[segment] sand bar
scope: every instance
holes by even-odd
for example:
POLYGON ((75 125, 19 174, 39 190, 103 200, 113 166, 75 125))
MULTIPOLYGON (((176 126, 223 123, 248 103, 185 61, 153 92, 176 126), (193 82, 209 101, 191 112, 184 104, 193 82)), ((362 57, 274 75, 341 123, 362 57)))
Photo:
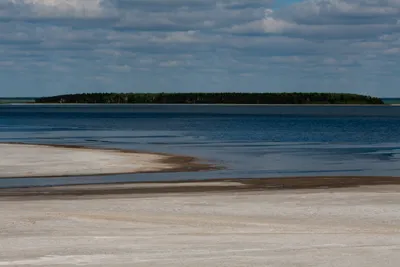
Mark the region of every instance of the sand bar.
MULTIPOLYGON (((335 267, 397 267, 400 260, 400 185, 378 185, 345 188, 212 192, 178 192, 174 193, 102 195, 91 197, 87 195, 64 199, 51 198, 38 200, 30 199, 16 201, 4 199, 0 202, 0 266, 78 266, 145 267, 186 266, 197 267, 230 266, 234 267, 257 266, 287 267, 304 266, 335 267)), ((192 187, 203 185, 195 182, 192 187)), ((120 188, 126 185, 113 185, 120 188)))
POLYGON ((174 171, 194 171, 211 168, 205 164, 196 163, 194 158, 189 157, 150 153, 143 153, 128 151, 105 149, 95 149, 73 146, 39 145, 17 144, 8 144, 0 143, 0 178, 15 177, 46 177, 63 176, 86 175, 100 175, 111 174, 153 172, 174 171))

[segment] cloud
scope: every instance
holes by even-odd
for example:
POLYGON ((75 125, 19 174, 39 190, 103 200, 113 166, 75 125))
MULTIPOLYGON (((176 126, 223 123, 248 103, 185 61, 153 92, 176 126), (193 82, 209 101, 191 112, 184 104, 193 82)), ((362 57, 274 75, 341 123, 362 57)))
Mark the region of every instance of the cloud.
POLYGON ((373 0, 369 1, 353 0, 309 0, 275 11, 270 9, 266 9, 264 18, 243 24, 236 25, 225 30, 232 33, 243 34, 251 34, 282 35, 300 38, 327 39, 345 39, 376 38, 378 35, 389 34, 400 31, 399 17, 400 13, 400 5, 396 2, 373 0))
POLYGON ((171 9, 188 9, 207 10, 217 8, 234 9, 257 8, 272 4, 273 0, 248 0, 244 1, 240 0, 221 0, 217 1, 213 0, 193 0, 189 1, 183 0, 171 0, 167 1, 161 0, 108 0, 107 2, 112 4, 113 6, 124 9, 139 9, 149 11, 171 9))
POLYGON ((123 65, 111 65, 107 66, 109 67, 111 71, 120 72, 129 72, 133 69, 131 67, 125 64, 123 65))
POLYGON ((397 48, 391 48, 384 50, 384 53, 387 54, 391 54, 400 55, 400 48, 396 47, 397 48))
POLYGON ((397 88, 394 84, 398 81, 400 36, 400 2, 396 0, 302 0, 276 8, 272 0, 89 0, 2 0, 0 4, 0 63, 2 83, 17 84, 13 87, 24 96, 33 80, 40 82, 38 94, 55 94, 83 90, 141 91, 146 90, 215 90, 251 90, 294 91, 321 86, 321 90, 347 90, 351 92, 361 92, 381 93, 382 87, 388 94, 397 88), (356 86, 338 81, 358 81, 356 86), (100 87, 103 80, 108 87, 100 87), (376 88, 377 80, 383 85, 376 88), (76 86, 71 89, 71 82, 76 86))
POLYGON ((97 17, 101 16, 110 11, 106 9, 103 5, 101 0, 5 0, 9 2, 6 5, 10 7, 12 11, 19 10, 27 16, 38 17, 73 17, 77 18, 82 17, 86 18, 97 17))
POLYGON ((161 62, 160 61, 159 66, 164 67, 175 67, 181 65, 182 63, 178 61, 174 60, 170 61, 161 62))
POLYGON ((59 26, 64 26, 78 28, 96 28, 109 27, 118 21, 118 11, 111 6, 105 5, 102 0, 2 0, 7 1, 0 6, 0 22, 7 23, 23 23, 48 26, 48 25, 59 26))
POLYGON ((326 24, 345 24, 349 25, 356 24, 372 24, 391 23, 396 22, 396 19, 399 14, 399 8, 400 6, 398 1, 376 0, 316 0, 312 1, 306 1, 295 4, 286 8, 280 12, 282 16, 295 22, 301 24, 315 25, 326 24))

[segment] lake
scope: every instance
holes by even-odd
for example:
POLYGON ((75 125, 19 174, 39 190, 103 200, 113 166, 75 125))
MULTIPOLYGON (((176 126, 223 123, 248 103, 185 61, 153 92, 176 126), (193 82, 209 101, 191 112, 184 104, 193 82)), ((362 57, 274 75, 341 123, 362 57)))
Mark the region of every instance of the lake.
POLYGON ((124 182, 137 181, 190 179, 277 177, 292 176, 350 175, 361 176, 365 175, 400 176, 400 106, 266 106, 210 105, 28 105, 16 105, 0 105, 0 142, 21 142, 26 143, 80 145, 102 148, 119 148, 195 156, 202 160, 225 166, 224 170, 194 173, 132 174, 85 177, 54 178, 4 179, 0 180, 0 187, 57 185, 62 184, 124 182))

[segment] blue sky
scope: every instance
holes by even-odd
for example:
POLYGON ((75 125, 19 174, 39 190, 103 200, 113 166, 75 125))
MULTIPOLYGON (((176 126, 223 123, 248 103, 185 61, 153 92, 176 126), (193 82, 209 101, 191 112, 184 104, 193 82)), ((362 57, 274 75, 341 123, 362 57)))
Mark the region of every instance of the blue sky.
POLYGON ((400 0, 189 0, 0 0, 0 97, 35 96, 85 92, 181 92, 194 91, 199 92, 222 91, 265 92, 300 91, 341 92, 368 94, 378 96, 399 96, 400 72, 400 0))

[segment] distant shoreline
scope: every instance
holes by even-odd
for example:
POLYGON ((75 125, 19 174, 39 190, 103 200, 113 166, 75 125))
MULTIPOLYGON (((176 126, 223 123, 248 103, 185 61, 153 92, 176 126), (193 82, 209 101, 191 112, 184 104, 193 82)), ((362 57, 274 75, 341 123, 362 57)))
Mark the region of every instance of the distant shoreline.
POLYGON ((320 93, 316 92, 308 93, 293 92, 277 93, 256 93, 228 92, 218 93, 214 92, 206 93, 195 92, 193 93, 88 93, 61 95, 46 97, 42 97, 35 99, 35 103, 82 103, 127 104, 246 104, 304 104, 324 104, 328 105, 333 104, 385 104, 380 98, 364 95, 345 93, 320 93))
MULTIPOLYGON (((60 104, 59 102, 45 103, 39 103, 35 102, 39 99, 48 98, 50 97, 0 97, 0 105, 13 105, 11 104, 20 105, 25 105, 32 104, 30 105, 39 104, 60 104)), ((212 104, 186 103, 180 103, 183 105, 189 105, 193 104, 200 105, 274 105, 290 105, 335 105, 341 106, 344 105, 370 105, 368 104, 353 104, 349 103, 345 104, 329 104, 313 103, 309 104, 305 103, 301 104, 289 104, 291 103, 285 104, 242 104, 216 103, 212 104)), ((387 105, 392 106, 390 105, 396 106, 400 105, 400 98, 396 97, 380 97, 383 103, 379 104, 370 104, 373 105, 387 105)), ((109 103, 109 105, 115 104, 116 105, 124 105, 129 104, 142 105, 158 104, 154 103, 109 103)), ((83 105, 86 104, 108 104, 106 103, 62 103, 65 104, 79 104, 83 105)), ((172 103, 168 104, 169 103, 157 103, 159 104, 170 105, 177 105, 172 103)))
POLYGON ((340 104, 222 104, 224 103, 207 104, 191 103, 187 104, 183 103, 5 103, 1 104, 0 105, 13 105, 18 106, 18 105, 41 106, 244 106, 303 106, 342 106, 340 107, 347 106, 372 106, 376 107, 383 106, 400 106, 400 104, 340 104))

